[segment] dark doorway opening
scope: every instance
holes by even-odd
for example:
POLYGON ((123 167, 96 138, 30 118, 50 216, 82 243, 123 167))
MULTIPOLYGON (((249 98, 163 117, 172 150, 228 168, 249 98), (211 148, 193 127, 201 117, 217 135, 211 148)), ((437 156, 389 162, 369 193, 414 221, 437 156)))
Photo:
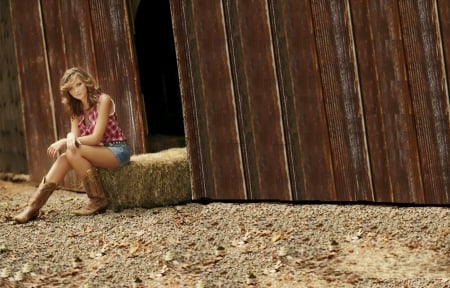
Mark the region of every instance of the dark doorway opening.
POLYGON ((167 148, 185 146, 184 137, 184 130, 181 100, 178 77, 176 57, 169 1, 153 1, 141 0, 136 13, 135 22, 135 41, 141 87, 144 97, 148 130, 149 134, 148 145, 149 152, 156 152, 167 148))

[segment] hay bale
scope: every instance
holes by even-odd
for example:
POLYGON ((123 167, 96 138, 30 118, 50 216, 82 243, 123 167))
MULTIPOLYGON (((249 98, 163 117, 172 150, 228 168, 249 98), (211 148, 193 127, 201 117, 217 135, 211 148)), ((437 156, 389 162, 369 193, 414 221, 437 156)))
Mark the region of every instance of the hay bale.
POLYGON ((148 208, 172 205, 190 202, 192 198, 191 192, 189 166, 186 148, 173 148, 155 153, 132 155, 130 163, 123 167, 115 169, 99 169, 99 175, 103 185, 107 199, 109 200, 109 207, 117 211, 126 208, 132 208, 139 207, 148 208))

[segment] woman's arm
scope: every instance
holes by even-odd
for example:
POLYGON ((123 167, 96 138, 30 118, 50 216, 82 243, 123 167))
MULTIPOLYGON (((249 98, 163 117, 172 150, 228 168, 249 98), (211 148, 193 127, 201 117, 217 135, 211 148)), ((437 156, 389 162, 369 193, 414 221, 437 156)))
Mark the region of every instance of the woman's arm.
POLYGON ((79 128, 78 130, 78 125, 79 117, 74 117, 76 118, 71 118, 71 132, 68 133, 66 138, 62 138, 56 141, 49 146, 47 150, 47 154, 52 157, 55 157, 59 154, 56 154, 65 148, 68 149, 76 149, 80 143, 77 137, 80 135, 79 128))
POLYGON ((76 147, 76 138, 79 134, 79 130, 77 125, 78 121, 78 118, 71 118, 71 132, 67 134, 67 138, 62 138, 56 141, 50 145, 47 149, 47 154, 51 157, 55 158, 61 150, 65 149, 63 148, 70 149, 75 149, 76 147))
POLYGON ((72 134, 76 137, 78 137, 80 136, 80 132, 78 126, 78 122, 79 124, 80 118, 78 117, 72 117, 71 120, 71 128, 70 130, 72 134))
POLYGON ((66 138, 61 138, 50 145, 47 149, 47 154, 51 157, 55 158, 61 150, 63 150, 66 145, 66 138))
POLYGON ((68 133, 66 139, 66 145, 67 149, 71 150, 75 149, 79 146, 80 142, 80 141, 78 138, 80 134, 80 132, 78 128, 79 117, 72 117, 71 120, 71 132, 68 133))

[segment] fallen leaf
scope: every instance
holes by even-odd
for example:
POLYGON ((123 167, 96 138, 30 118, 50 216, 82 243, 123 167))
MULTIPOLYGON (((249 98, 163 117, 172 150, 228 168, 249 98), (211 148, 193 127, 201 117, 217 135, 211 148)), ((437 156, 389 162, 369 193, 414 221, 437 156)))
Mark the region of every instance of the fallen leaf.
POLYGON ((131 246, 130 245, 129 251, 129 255, 127 256, 131 257, 135 257, 138 251, 140 251, 142 248, 142 244, 139 242, 137 242, 137 243, 131 246))

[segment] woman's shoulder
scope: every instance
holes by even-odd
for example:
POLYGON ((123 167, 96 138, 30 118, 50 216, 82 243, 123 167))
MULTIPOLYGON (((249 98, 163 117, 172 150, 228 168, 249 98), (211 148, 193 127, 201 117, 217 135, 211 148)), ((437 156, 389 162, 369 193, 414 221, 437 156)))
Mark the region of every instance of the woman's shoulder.
POLYGON ((100 105, 103 104, 108 104, 108 106, 111 102, 112 104, 112 98, 107 94, 102 92, 99 96, 98 95, 97 101, 100 105))
POLYGON ((109 95, 105 93, 101 93, 98 98, 98 109, 106 111, 110 111, 106 113, 110 114, 113 113, 115 111, 114 104, 113 100, 112 99, 109 95))
POLYGON ((110 101, 111 100, 111 96, 109 94, 102 92, 98 95, 98 98, 97 98, 99 102, 103 101, 107 101, 109 100, 110 101), (107 100, 105 100, 106 98, 107 100))

